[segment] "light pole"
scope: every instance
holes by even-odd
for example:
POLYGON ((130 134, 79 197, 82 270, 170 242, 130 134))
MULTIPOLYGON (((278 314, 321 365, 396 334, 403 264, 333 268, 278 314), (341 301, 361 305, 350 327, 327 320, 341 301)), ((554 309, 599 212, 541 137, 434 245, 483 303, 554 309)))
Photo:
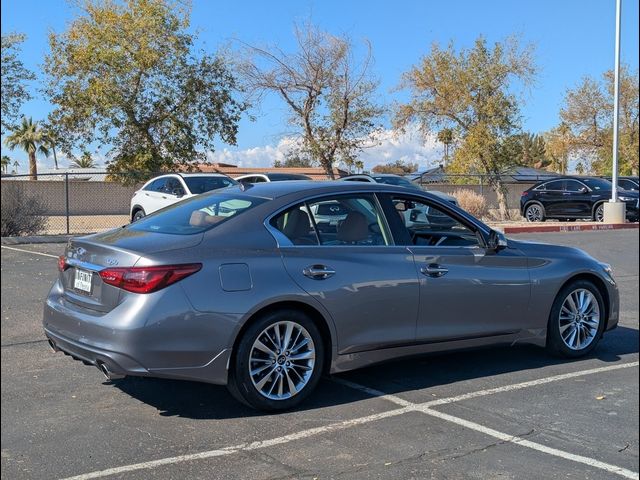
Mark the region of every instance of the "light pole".
POLYGON ((621 19, 621 0, 616 0, 616 22, 615 55, 614 78, 614 96, 613 129, 613 147, 612 178, 612 196, 608 204, 604 204, 604 221, 608 223, 625 223, 626 218, 626 203, 618 201, 618 141, 619 119, 619 85, 620 41, 621 19))

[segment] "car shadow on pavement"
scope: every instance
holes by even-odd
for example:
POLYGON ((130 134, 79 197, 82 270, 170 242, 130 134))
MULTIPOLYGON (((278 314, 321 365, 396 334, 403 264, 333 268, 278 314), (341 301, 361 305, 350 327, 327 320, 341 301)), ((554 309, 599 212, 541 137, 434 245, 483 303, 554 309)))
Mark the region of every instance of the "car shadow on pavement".
MULTIPOLYGON (((552 357, 541 348, 523 345, 514 347, 496 347, 422 356, 399 360, 342 374, 338 377, 372 387, 387 394, 396 394, 416 390, 422 390, 463 381, 577 362, 585 359, 570 360, 552 357)), ((112 384, 125 393, 157 409, 161 416, 177 416, 195 419, 221 419, 266 415, 243 405, 231 397, 225 387, 196 382, 139 377, 128 377, 112 384)), ((332 381, 329 377, 322 379, 314 394, 293 412, 298 412, 351 403, 370 398, 367 394, 332 381)), ((607 333, 597 349, 585 358, 599 360, 607 363, 621 361, 621 356, 639 352, 639 330, 626 327, 619 327, 614 331, 607 333)), ((514 383, 523 380, 515 378, 514 383)))

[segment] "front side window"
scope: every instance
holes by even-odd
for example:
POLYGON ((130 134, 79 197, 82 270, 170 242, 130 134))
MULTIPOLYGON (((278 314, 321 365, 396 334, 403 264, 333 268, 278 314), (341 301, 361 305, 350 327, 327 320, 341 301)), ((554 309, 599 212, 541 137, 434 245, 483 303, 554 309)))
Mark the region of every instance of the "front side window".
POLYGON ((151 182, 148 186, 144 188, 144 190, 158 192, 163 192, 165 188, 167 179, 167 177, 163 177, 155 180, 151 182))
POLYGON ((560 180, 555 180, 557 181, 552 181, 545 184, 545 190, 548 191, 562 191, 563 189, 563 185, 564 181, 560 180))
POLYGON ((328 197, 299 204, 271 219, 271 225, 285 235, 294 245, 353 246, 377 246, 390 244, 383 218, 373 195, 347 195, 343 196, 328 197))
POLYGON ((395 213, 401 221, 390 219, 389 223, 396 223, 402 231, 400 237, 404 239, 404 243, 411 245, 442 247, 471 247, 481 245, 479 233, 471 226, 465 225, 441 208, 419 200, 408 197, 395 196, 391 199, 395 213))
POLYGON ((237 216, 266 201, 265 199, 247 196, 239 195, 205 194, 188 199, 161 210, 125 227, 134 231, 142 231, 172 234, 189 234, 200 233, 210 229, 233 217, 237 216))
POLYGON ((581 192, 583 188, 584 190, 584 185, 579 182, 575 180, 568 180, 566 183, 566 190, 570 192, 581 192))

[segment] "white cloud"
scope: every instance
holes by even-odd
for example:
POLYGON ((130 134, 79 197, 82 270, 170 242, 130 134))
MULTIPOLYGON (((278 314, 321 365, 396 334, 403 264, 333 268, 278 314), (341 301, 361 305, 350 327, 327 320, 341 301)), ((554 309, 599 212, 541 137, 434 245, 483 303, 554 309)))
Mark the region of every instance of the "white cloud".
MULTIPOLYGON (((422 135, 417 126, 413 125, 402 133, 392 130, 384 130, 371 137, 370 146, 359 155, 359 159, 365 163, 365 170, 370 170, 376 165, 400 160, 418 164, 420 170, 436 166, 442 161, 442 146, 438 144, 433 135, 426 137, 422 135)), ((210 162, 217 163, 227 163, 249 168, 270 167, 277 160, 283 161, 287 152, 297 141, 292 137, 285 137, 276 144, 236 150, 225 148, 215 152, 208 152, 207 157, 210 162)))

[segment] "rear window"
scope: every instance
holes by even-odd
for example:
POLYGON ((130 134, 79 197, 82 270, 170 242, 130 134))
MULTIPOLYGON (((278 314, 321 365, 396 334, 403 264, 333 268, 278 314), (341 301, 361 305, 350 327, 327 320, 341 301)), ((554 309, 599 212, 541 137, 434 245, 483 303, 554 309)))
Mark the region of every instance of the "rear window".
POLYGON ((195 194, 199 194, 218 189, 224 188, 232 185, 236 185, 238 182, 230 178, 222 177, 183 177, 191 193, 195 194))
POLYGON ((186 235, 204 232, 265 202, 266 199, 240 195, 226 195, 213 193, 195 197, 177 203, 130 224, 127 228, 134 231, 139 231, 186 235))

